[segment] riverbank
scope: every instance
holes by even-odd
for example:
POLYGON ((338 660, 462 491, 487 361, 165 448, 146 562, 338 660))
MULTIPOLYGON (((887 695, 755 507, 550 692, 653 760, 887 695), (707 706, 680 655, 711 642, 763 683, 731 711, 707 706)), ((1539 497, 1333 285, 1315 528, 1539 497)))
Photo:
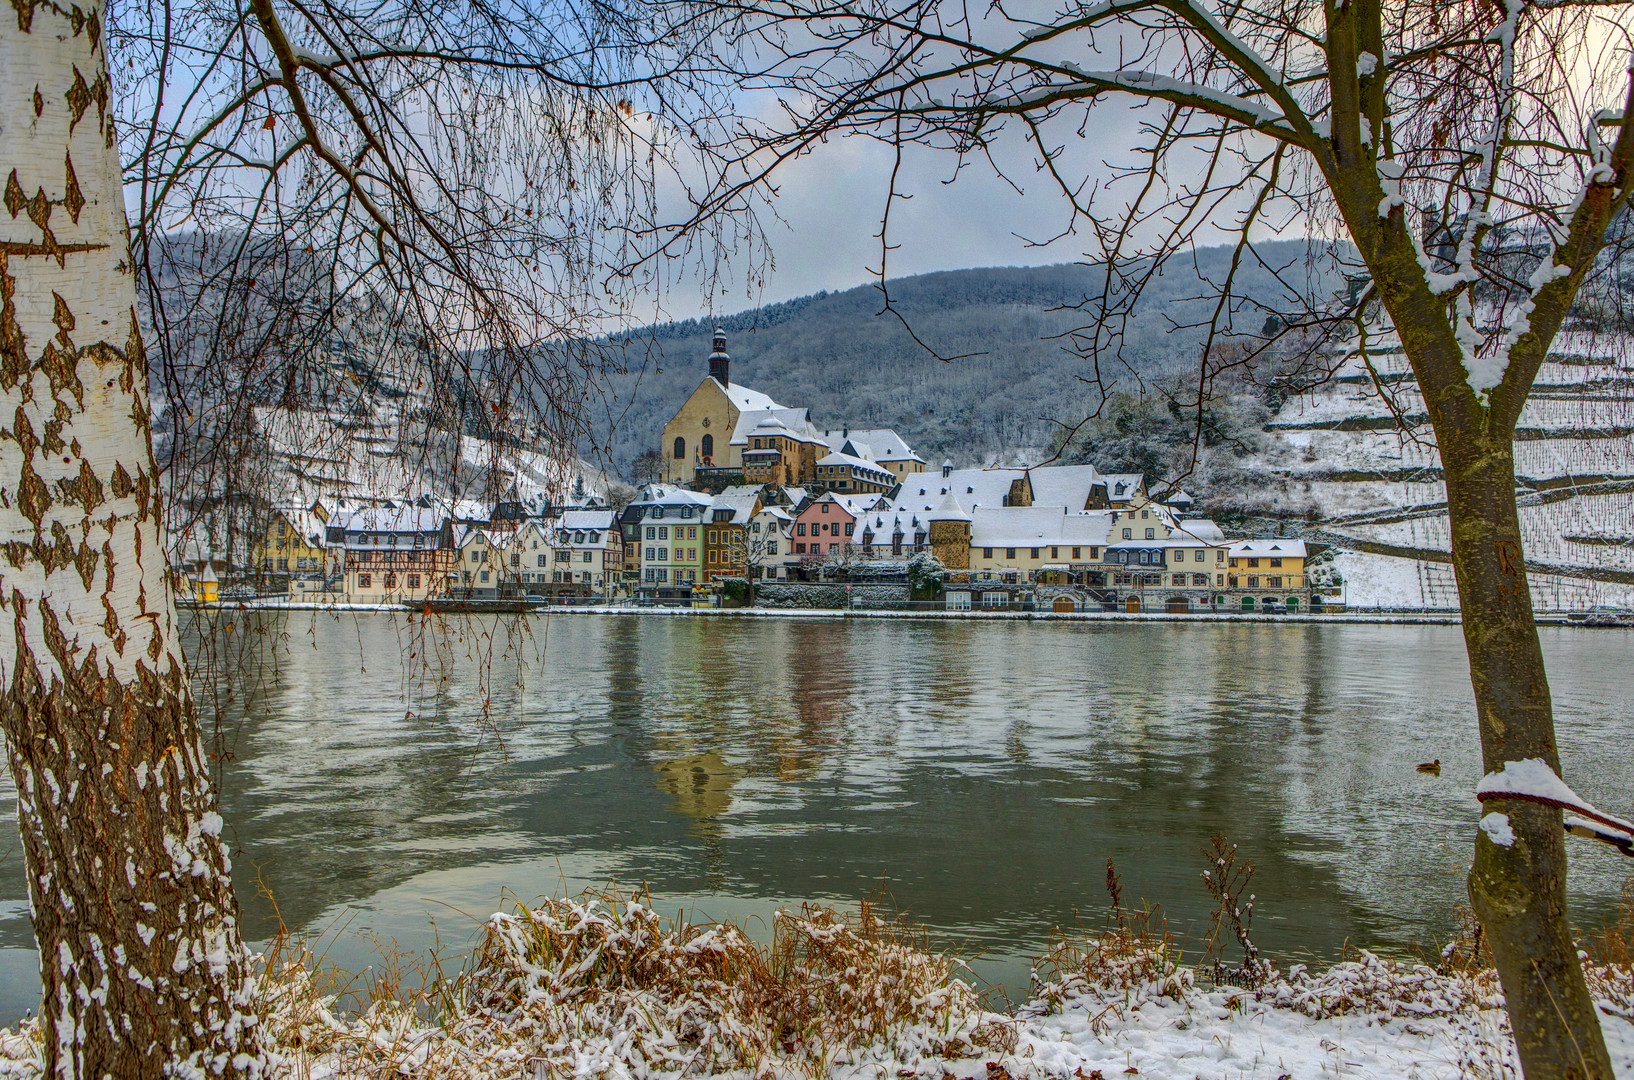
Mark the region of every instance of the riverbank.
MULTIPOLYGON (((1239 970, 1183 966, 1173 940, 1135 914, 1116 911, 1106 933, 1057 943, 1037 964, 1034 997, 1014 1011, 991 1011, 962 978, 959 961, 928 949, 912 928, 883 920, 865 905, 854 917, 817 907, 776 914, 772 943, 758 946, 737 925, 689 925, 660 917, 644 899, 600 896, 542 902, 494 915, 463 974, 418 988, 376 980, 373 1000, 357 1013, 336 1009, 334 987, 306 955, 272 958, 261 1007, 261 1024, 291 1080, 355 1080, 393 1075, 439 1080, 569 1077, 653 1080, 666 1077, 1013 1080, 1106 1080, 1125 1075, 1193 1080, 1335 1076, 1481 1080, 1519 1075, 1495 976, 1462 945, 1449 945, 1434 966, 1361 953, 1321 971, 1256 963, 1239 970)), ((1627 965, 1602 962, 1587 967, 1618 1077, 1634 1078, 1634 976, 1627 965)), ((0 1076, 39 1080, 39 1030, 31 1023, 0 1035, 0 1076)))
MULTIPOLYGON (((960 610, 946 611, 849 610, 782 608, 693 608, 625 604, 552 606, 525 613, 529 617, 566 614, 609 616, 638 616, 672 618, 884 619, 971 621, 1141 623, 1236 623, 1457 625, 1461 619, 1456 610, 1350 612, 1327 614, 1266 614, 1235 612, 1148 613, 960 610)), ((262 610, 346 613, 419 613, 401 604, 319 603, 263 599, 210 605, 191 605, 192 610, 219 611, 262 610)), ((1538 615, 1539 625, 1581 626, 1562 615, 1538 615)))

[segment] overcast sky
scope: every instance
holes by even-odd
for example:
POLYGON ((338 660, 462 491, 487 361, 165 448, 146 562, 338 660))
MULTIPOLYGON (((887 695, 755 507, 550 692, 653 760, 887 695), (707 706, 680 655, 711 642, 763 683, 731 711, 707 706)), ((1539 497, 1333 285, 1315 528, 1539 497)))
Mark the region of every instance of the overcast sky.
MULTIPOLYGON (((1081 258, 1086 246, 1082 237, 1066 236, 1045 247, 1032 247, 1019 236, 1041 240, 1058 235, 1066 225, 1065 202, 1033 168, 1031 148, 1016 144, 1001 160, 1021 192, 997 177, 986 160, 969 161, 953 183, 955 157, 923 150, 906 156, 898 185, 914 197, 895 201, 892 212, 888 277, 973 267, 1053 264, 1081 258)), ((758 295, 746 288, 741 267, 727 293, 713 297, 713 313, 727 314, 824 290, 842 290, 870 282, 880 260, 879 226, 893 161, 891 149, 873 140, 856 137, 836 140, 785 166, 774 206, 785 222, 764 221, 777 265, 758 295)), ((1137 138, 1132 113, 1104 108, 1098 137, 1083 140, 1074 157, 1085 174, 1105 177, 1104 159, 1129 157, 1126 148, 1137 138)), ((677 284, 669 294, 666 313, 677 319, 708 313, 712 303, 693 286, 677 284)))

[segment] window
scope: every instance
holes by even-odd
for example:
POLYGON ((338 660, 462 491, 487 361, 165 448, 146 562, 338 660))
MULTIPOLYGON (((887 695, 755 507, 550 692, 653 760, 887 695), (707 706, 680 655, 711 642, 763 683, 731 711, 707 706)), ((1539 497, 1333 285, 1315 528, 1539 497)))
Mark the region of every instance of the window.
POLYGON ((691 519, 693 508, 690 506, 683 506, 681 509, 681 517, 684 519, 691 519))
MULTIPOLYGON (((690 548, 688 549, 687 561, 693 562, 697 562, 697 552, 696 548, 690 548)), ((677 556, 678 560, 680 557, 678 554, 677 556)))
POLYGON ((1230 563, 1229 564, 1231 568, 1237 568, 1239 565, 1239 559, 1234 557, 1230 559, 1230 563))
POLYGON ((510 566, 514 568, 520 566, 520 555, 514 553, 510 555, 510 566))
POLYGON ((661 519, 665 516, 663 506, 653 507, 651 515, 653 519, 661 519))
POLYGON ((1040 557, 1040 548, 1032 548, 1030 551, 1030 558, 1035 560, 1040 557))
POLYGON ((1071 558, 1075 560, 1081 559, 1081 547, 1072 547, 1071 558))
POLYGON ((1248 563, 1249 567, 1258 567, 1261 561, 1257 558, 1249 558, 1248 563))
POLYGON ((1155 530, 1151 528, 1145 529, 1145 539, 1155 539, 1155 530))
POLYGON ((661 582, 666 582, 669 580, 668 569, 660 567, 657 571, 658 581, 661 582))
MULTIPOLYGON (((655 560, 655 550, 652 546, 645 549, 645 559, 650 562, 655 560)), ((541 561, 543 561, 543 557, 541 557, 541 561)))
POLYGON ((708 544, 714 545, 720 542, 719 537, 720 535, 719 530, 711 529, 707 531, 706 540, 708 544))
POLYGON ((1051 559, 1058 559, 1059 555, 1058 548, 1052 546, 1051 551, 1051 559))
POLYGON ((1208 575, 1195 573, 1192 576, 1192 582, 1193 586, 1203 587, 1207 587, 1209 583, 1208 575))
POLYGON ((701 455, 705 458, 712 458, 713 452, 713 438, 712 434, 705 434, 702 439, 700 445, 700 449, 701 455))
POLYGON ((762 448, 762 440, 759 438, 755 438, 753 445, 756 450, 762 448))
POLYGON ((279 571, 287 571, 289 567, 287 558, 279 558, 277 561, 279 571))
POLYGON ((717 561, 717 552, 713 550, 709 550, 707 562, 714 565, 717 561))
POLYGON ((1282 576, 1271 576, 1267 578, 1267 587, 1272 588, 1282 588, 1282 576))
POLYGON ((358 582, 359 589, 366 589, 371 588, 371 574, 367 573, 360 573, 357 578, 358 582))
POLYGON ((1142 520, 1146 520, 1148 517, 1148 511, 1145 509, 1141 509, 1141 516, 1142 520))
POLYGON ((546 566, 547 562, 547 558, 546 554, 542 553, 537 556, 537 565, 542 568, 546 566))
MULTIPOLYGON (((1222 549, 1216 549, 1216 562, 1219 563, 1225 561, 1225 551, 1222 549)), ((1235 565, 1234 559, 1231 565, 1235 565)))
POLYGON ((476 550, 472 550, 470 554, 470 561, 474 563, 480 561, 479 554, 476 550))
POLYGON ((696 540, 698 531, 696 526, 689 528, 687 539, 692 540, 696 540))
POLYGON ((1138 560, 1140 564, 1145 565, 1149 563, 1149 553, 1145 551, 1140 551, 1138 555, 1138 560))
POLYGON ((778 545, 777 541, 772 541, 768 543, 767 549, 767 553, 771 555, 778 555, 778 545))
POLYGON ((593 561, 592 556, 592 552, 586 549, 582 554, 582 562, 589 563, 593 561))
POLYGON ((485 584, 490 581, 490 570, 485 569, 480 572, 480 581, 485 584))
POLYGON ((983 558, 988 559, 993 559, 993 548, 989 547, 985 547, 983 550, 983 558))
POLYGON ((987 607, 1007 607, 1009 604, 1009 593, 995 591, 993 592, 987 592, 982 594, 983 605, 987 607))
POLYGON ((384 576, 384 587, 387 589, 392 589, 396 587, 396 574, 393 572, 387 572, 384 576))
POLYGON ((797 525, 797 535, 803 536, 807 535, 807 526, 804 522, 797 525))
POLYGON ((553 561, 558 563, 571 561, 571 551, 566 549, 558 549, 553 552, 553 561))
POLYGON ((650 540, 655 539, 655 535, 656 531, 654 527, 648 526, 646 529, 646 539, 650 540))
POLYGON ((1221 574, 1216 574, 1216 585, 1222 588, 1225 584, 1225 575, 1221 574))
POLYGON ((840 545, 837 543, 831 543, 828 550, 832 554, 839 552, 840 545))
POLYGON ((1175 586, 1184 586, 1186 583, 1186 575, 1181 573, 1177 573, 1172 576, 1172 584, 1175 586))
POLYGON ((1129 553, 1125 551, 1116 552, 1116 561, 1120 564, 1126 564, 1128 561, 1128 557, 1129 553))
POLYGON ((673 456, 675 460, 684 460, 685 456, 685 441, 683 437, 677 436, 674 441, 673 448, 673 456))
POLYGON ((1202 549, 1199 549, 1194 552, 1194 561, 1199 562, 1204 561, 1204 553, 1202 549))
POLYGON ((407 587, 410 589, 416 589, 420 588, 420 575, 417 573, 411 573, 407 575, 407 587))
POLYGON ((645 572, 645 581, 652 582, 656 580, 656 573, 654 569, 649 567, 645 572))
POLYGON ((667 526, 665 527, 659 527, 658 534, 658 540, 667 540, 669 537, 669 531, 667 526))
POLYGON ((1282 565, 1282 558, 1270 558, 1270 566, 1274 568, 1280 568, 1282 565))
POLYGON ((665 547, 659 547, 657 550, 657 560, 661 562, 665 562, 669 560, 669 550, 665 547))
POLYGON ((589 542, 592 544, 600 544, 600 534, 596 531, 592 531, 589 535, 589 542))
POLYGON ((1132 538, 1132 529, 1126 528, 1122 530, 1122 538, 1126 540, 1132 538))
POLYGON ((1249 576, 1247 580, 1249 588, 1259 588, 1259 578, 1256 576, 1249 576))
POLYGON ((806 543, 797 543, 795 547, 795 554, 806 554, 806 543))
POLYGON ((1090 551, 1090 559, 1093 560, 1099 558, 1098 550, 1098 546, 1091 546, 1090 551))

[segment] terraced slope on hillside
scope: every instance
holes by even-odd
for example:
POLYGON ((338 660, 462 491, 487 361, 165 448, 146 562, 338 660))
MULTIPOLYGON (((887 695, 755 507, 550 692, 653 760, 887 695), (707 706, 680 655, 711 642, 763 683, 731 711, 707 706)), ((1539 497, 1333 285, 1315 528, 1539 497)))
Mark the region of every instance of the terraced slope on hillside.
MULTIPOLYGON (((1263 474, 1281 481, 1290 498, 1307 503, 1313 519, 1306 534, 1331 541, 1350 553, 1340 557, 1352 607, 1455 607, 1458 597, 1449 560, 1450 539, 1440 459, 1415 379, 1398 344, 1383 342, 1345 360, 1335 379, 1316 390, 1286 399, 1268 426, 1274 446, 1258 463, 1263 474)), ((1551 611, 1634 606, 1634 367, 1620 342, 1565 334, 1542 371, 1518 426, 1516 454, 1522 525, 1536 606, 1551 611)))

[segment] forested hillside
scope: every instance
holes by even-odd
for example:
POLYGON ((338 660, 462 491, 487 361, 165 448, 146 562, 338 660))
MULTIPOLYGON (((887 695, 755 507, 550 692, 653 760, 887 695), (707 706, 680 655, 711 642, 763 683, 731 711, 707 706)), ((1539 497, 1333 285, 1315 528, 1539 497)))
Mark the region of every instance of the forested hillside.
MULTIPOLYGON (((1058 431, 1052 421, 1076 422, 1099 401, 1099 392, 1082 381, 1088 365, 1061 336, 1094 320, 1102 277, 1097 266, 1059 265, 1029 268, 984 268, 922 275, 890 282, 891 296, 917 336, 940 355, 964 357, 946 363, 925 350, 892 314, 880 315, 883 294, 873 285, 814 295, 717 319, 728 333, 732 380, 765 392, 790 407, 810 407, 818 423, 896 427, 928 460, 950 454, 960 463, 1048 446, 1058 431)), ((657 445, 663 425, 706 373, 712 323, 691 320, 652 327, 632 335, 625 349, 628 370, 605 378, 592 405, 593 439, 623 474, 636 455, 657 445)), ((1104 371, 1123 390, 1137 389, 1139 379, 1180 372, 1196 364, 1203 330, 1188 325, 1206 319, 1229 266, 1230 248, 1201 249, 1193 261, 1173 263, 1149 285, 1127 329, 1121 369, 1104 371)), ((1258 330, 1268 313, 1288 305, 1285 287, 1261 266, 1240 268, 1236 291, 1261 303, 1236 313, 1238 327, 1258 330)), ((1265 258, 1289 281, 1333 290, 1337 279, 1325 260, 1308 260, 1304 240, 1264 245, 1265 258)))

